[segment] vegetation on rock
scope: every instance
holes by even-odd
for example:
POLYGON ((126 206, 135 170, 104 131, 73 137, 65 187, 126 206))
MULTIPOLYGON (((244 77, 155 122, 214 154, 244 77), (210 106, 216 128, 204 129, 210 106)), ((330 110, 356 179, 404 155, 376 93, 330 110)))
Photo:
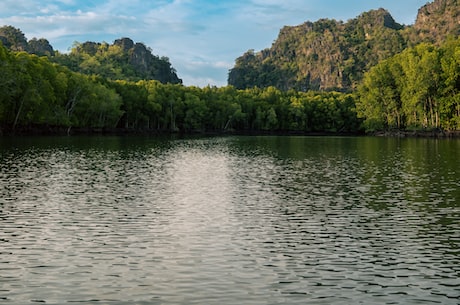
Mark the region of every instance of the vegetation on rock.
POLYGON ((407 48, 425 42, 440 44, 450 35, 458 36, 460 32, 460 6, 457 0, 437 0, 422 7, 419 11, 416 23, 412 26, 404 26, 396 22, 387 10, 381 8, 364 13, 346 22, 327 19, 321 19, 315 22, 306 22, 297 26, 287 26, 282 29, 272 46, 259 52, 249 50, 236 60, 234 67, 229 72, 228 83, 239 89, 274 86, 282 90, 294 89, 299 91, 318 90, 329 90, 354 91, 363 78, 365 72, 381 61, 400 53, 407 48))
POLYGON ((69 54, 58 54, 50 59, 53 61, 68 67, 73 71, 91 75, 95 75, 114 80, 121 79, 133 81, 143 80, 157 80, 163 83, 182 83, 182 80, 178 78, 176 71, 171 65, 167 57, 160 57, 152 54, 152 50, 141 43, 134 43, 130 38, 122 38, 117 40, 112 44, 91 42, 79 43, 75 43, 69 54))

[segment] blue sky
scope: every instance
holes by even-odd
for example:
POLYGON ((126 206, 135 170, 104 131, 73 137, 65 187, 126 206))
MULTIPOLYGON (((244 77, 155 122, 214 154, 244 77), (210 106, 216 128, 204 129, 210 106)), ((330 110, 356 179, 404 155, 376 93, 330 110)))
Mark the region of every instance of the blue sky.
POLYGON ((54 48, 62 52, 67 52, 74 42, 94 41, 99 42, 105 41, 111 43, 116 39, 122 37, 129 37, 137 42, 142 42, 152 49, 155 55, 167 56, 185 85, 204 86, 208 85, 222 86, 226 85, 228 70, 233 66, 235 59, 249 49, 259 50, 270 47, 283 25, 297 25, 307 21, 315 21, 321 18, 330 18, 346 21, 366 11, 382 7, 388 10, 398 23, 413 24, 419 8, 430 1, 423 0, 243 0, 92 0, 3 0, 0 3, 0 25, 11 25, 21 29, 27 38, 47 38, 54 48))

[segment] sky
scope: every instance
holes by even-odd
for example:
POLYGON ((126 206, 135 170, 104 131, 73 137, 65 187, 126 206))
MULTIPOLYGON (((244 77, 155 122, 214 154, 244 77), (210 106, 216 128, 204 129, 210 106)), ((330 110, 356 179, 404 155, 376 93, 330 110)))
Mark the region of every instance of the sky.
POLYGON ((28 39, 37 38, 46 38, 56 51, 68 52, 74 42, 92 41, 113 43, 116 38, 128 37, 151 48, 154 55, 168 57, 171 63, 186 86, 223 86, 227 84, 228 71, 233 67, 235 59, 250 49, 257 51, 270 47, 277 37, 280 29, 284 26, 293 26, 323 18, 327 18, 346 21, 372 9, 386 8, 397 22, 408 25, 413 24, 419 8, 430 1, 426 0, 228 0, 1 0, 0 5, 0 26, 10 25, 20 29, 28 39))

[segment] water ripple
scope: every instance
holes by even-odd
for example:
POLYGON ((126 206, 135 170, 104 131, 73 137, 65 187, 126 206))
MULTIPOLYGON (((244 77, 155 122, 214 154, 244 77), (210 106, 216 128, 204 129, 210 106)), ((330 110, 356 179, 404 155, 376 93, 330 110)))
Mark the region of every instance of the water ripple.
POLYGON ((80 142, 66 138, 55 142, 0 146, 0 303, 15 304, 42 303, 137 304, 457 304, 460 296, 459 173, 455 157, 449 164, 441 151, 458 151, 459 142, 402 141, 393 139, 278 137, 229 137, 220 138, 160 140, 156 139, 93 138, 80 142))

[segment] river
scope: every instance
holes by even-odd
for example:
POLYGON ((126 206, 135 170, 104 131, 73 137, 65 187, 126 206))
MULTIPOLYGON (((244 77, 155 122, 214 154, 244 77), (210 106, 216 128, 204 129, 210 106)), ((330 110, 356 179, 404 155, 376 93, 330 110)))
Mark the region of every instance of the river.
POLYGON ((0 138, 0 304, 62 304, 76 302, 86 304, 415 304, 457 304, 460 296, 460 139, 432 139, 364 137, 242 136, 185 138, 92 136, 69 137, 42 137, 0 138))

